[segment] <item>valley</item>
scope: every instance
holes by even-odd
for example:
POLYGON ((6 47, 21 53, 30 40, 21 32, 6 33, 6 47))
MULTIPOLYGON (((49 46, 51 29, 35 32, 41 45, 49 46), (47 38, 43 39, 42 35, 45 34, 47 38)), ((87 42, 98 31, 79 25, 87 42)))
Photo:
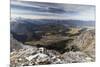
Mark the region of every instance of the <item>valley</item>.
POLYGON ((90 62, 90 61, 94 62, 95 60, 95 28, 92 26, 84 26, 80 27, 68 25, 66 21, 67 26, 63 26, 63 20, 61 25, 61 21, 54 23, 51 21, 51 24, 50 21, 50 20, 43 20, 46 22, 39 24, 33 23, 33 21, 29 22, 25 21, 27 19, 18 21, 20 20, 11 22, 11 55, 11 61, 12 67, 14 67, 14 65, 23 66, 33 65, 46 64, 60 64, 69 63, 86 62, 90 62), (45 23, 47 22, 49 22, 49 23, 45 23))

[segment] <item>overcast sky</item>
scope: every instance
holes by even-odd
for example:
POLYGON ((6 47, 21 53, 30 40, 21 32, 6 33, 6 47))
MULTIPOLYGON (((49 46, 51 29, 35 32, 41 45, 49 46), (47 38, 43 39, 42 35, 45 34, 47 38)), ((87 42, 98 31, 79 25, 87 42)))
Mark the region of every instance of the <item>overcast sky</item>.
POLYGON ((21 17, 25 18, 38 19, 66 19, 81 20, 93 20, 94 22, 95 18, 95 6, 91 5, 82 5, 68 4, 63 4, 49 3, 32 2, 28 2, 22 1, 21 2, 19 1, 15 2, 17 1, 12 1, 11 4, 11 17, 21 17))

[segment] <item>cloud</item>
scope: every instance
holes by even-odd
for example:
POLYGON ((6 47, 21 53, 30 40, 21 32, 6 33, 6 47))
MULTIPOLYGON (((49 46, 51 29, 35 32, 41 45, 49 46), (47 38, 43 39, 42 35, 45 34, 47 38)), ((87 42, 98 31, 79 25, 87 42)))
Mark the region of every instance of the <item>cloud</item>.
POLYGON ((62 9, 58 7, 52 7, 48 6, 44 5, 46 6, 40 5, 34 5, 34 2, 32 5, 27 3, 16 2, 12 2, 11 4, 11 8, 16 8, 16 9, 25 11, 26 10, 27 11, 40 12, 53 13, 59 13, 57 14, 61 13, 65 13, 64 9, 62 9))
POLYGON ((41 17, 45 19, 46 18, 57 18, 57 17, 61 19, 61 18, 64 19, 71 19, 86 20, 95 20, 95 6, 91 5, 82 5, 68 4, 63 4, 49 3, 34 2, 17 1, 12 1, 11 4, 11 13, 14 17, 15 15, 19 16, 24 15, 21 17, 25 17, 26 16, 30 18, 30 17, 34 19, 34 18, 38 17, 41 18, 41 17), (32 17, 33 16, 35 17, 32 17))

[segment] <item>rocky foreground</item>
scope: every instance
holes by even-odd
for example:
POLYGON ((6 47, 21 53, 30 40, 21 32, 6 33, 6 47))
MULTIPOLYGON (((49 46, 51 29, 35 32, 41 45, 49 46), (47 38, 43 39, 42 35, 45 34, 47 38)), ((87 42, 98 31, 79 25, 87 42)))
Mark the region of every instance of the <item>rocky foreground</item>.
POLYGON ((68 51, 66 51, 62 53, 61 53, 58 51, 54 49, 49 49, 45 47, 38 47, 34 46, 24 45, 21 43, 19 43, 15 40, 13 39, 12 45, 13 43, 12 49, 13 48, 15 48, 11 50, 11 54, 10 57, 11 55, 10 61, 11 59, 11 67, 29 66, 37 65, 52 64, 58 64, 73 63, 89 62, 94 62, 95 60, 95 34, 94 32, 96 31, 92 30, 86 30, 88 31, 84 31, 77 36, 72 42, 68 43, 66 43, 66 47, 63 48, 67 50, 68 51), (19 46, 14 45, 14 44, 16 41, 18 45, 19 44, 21 45, 19 46), (14 47, 15 46, 17 47, 14 47))
POLYGON ((64 53, 65 54, 60 54, 59 52, 52 50, 48 50, 44 48, 40 47, 42 48, 38 48, 34 47, 32 48, 27 48, 21 49, 17 51, 12 52, 11 55, 11 65, 12 67, 21 66, 30 66, 34 65, 49 64, 56 64, 71 63, 75 63, 80 62, 78 63, 83 62, 89 62, 94 60, 83 52, 78 51, 76 52, 72 52, 72 51, 64 53))

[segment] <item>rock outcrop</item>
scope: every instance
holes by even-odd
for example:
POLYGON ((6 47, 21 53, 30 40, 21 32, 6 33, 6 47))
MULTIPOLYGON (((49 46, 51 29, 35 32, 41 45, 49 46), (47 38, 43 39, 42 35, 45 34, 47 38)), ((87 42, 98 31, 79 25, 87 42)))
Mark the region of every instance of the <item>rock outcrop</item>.
POLYGON ((39 48, 33 47, 31 48, 24 48, 17 51, 17 50, 12 52, 11 55, 11 59, 10 57, 11 61, 11 65, 12 67, 17 66, 28 66, 33 65, 46 64, 60 64, 64 62, 63 59, 62 57, 61 59, 60 53, 55 51, 44 49, 46 48, 39 48))
POLYGON ((93 58, 95 58, 95 30, 89 30, 85 31, 81 32, 82 33, 78 36, 77 37, 71 44, 77 46, 80 50, 81 51, 86 53, 93 58))

